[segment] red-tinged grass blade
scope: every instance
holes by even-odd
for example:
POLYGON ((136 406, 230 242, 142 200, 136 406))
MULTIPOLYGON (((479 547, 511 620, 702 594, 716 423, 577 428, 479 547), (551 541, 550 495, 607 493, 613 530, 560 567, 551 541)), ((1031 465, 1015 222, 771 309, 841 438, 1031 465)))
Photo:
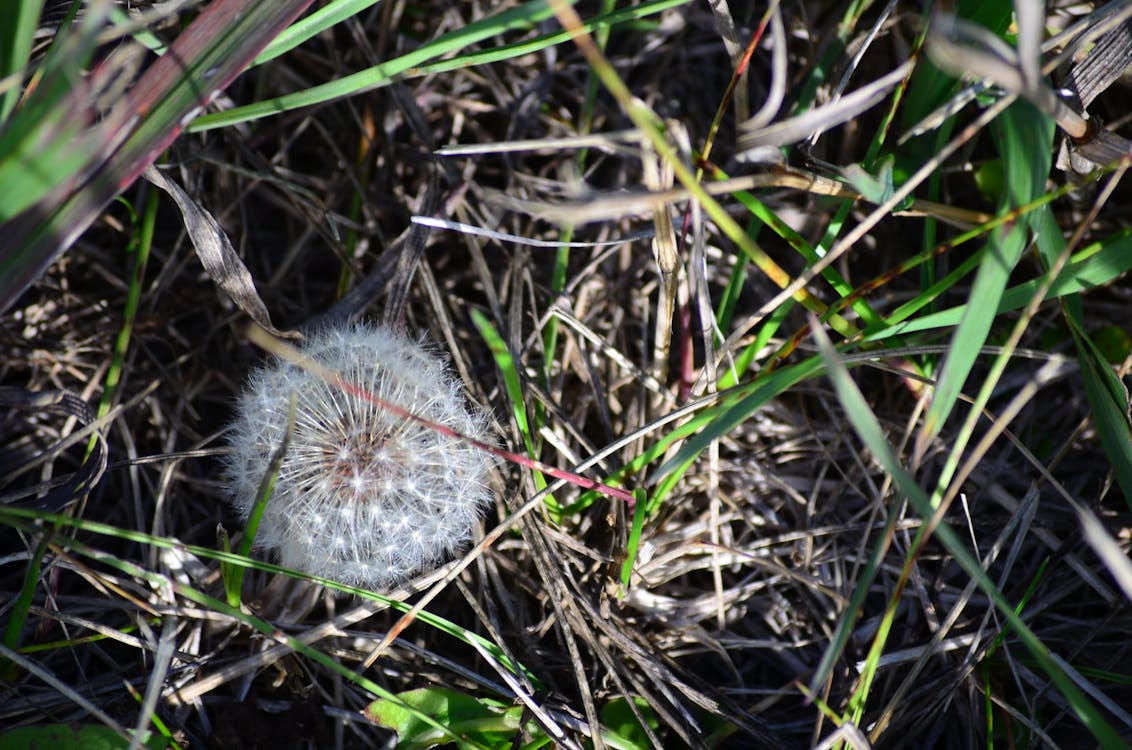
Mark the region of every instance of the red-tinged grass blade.
MULTIPOLYGON (((254 60, 255 56, 310 4, 311 0, 278 0, 269 3, 246 0, 217 0, 207 5, 164 55, 147 68, 132 89, 113 106, 95 133, 91 160, 84 171, 85 179, 68 192, 52 194, 0 226, 5 246, 0 261, 0 310, 6 308, 94 221, 105 205, 130 184, 173 142, 189 121, 254 60)), ((91 75, 96 91, 101 81, 117 78, 122 63, 113 56, 102 63, 91 75)), ((68 95, 82 103, 84 93, 77 88, 68 95)))
POLYGON ((615 499, 623 500, 632 508, 635 501, 634 495, 629 491, 609 486, 588 478, 554 467, 540 461, 507 451, 487 443, 462 434, 450 428, 415 414, 398 405, 380 398, 344 378, 341 374, 320 364, 293 347, 271 336, 265 331, 253 325, 246 330, 248 339, 270 353, 320 378, 330 385, 376 405, 401 418, 413 421, 449 437, 463 441, 479 449, 508 461, 571 483, 588 490, 593 490, 615 499))
MULTIPOLYGON (((981 564, 950 525, 942 521, 934 530, 934 535, 965 573, 978 584, 1070 706, 1078 718, 1103 748, 1126 748, 1127 744, 1060 665, 1056 656, 1029 628, 1017 613, 1016 608, 1001 592, 981 564)), ((825 332, 814 322, 812 329, 839 399, 857 435, 892 479, 896 487, 923 518, 932 518, 935 512, 930 499, 904 467, 889 443, 880 425, 825 332)))

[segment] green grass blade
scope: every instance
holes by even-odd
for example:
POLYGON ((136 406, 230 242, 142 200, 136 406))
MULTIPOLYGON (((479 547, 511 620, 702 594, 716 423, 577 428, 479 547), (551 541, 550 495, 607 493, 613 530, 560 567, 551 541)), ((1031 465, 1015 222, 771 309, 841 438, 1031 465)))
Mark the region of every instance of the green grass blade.
MULTIPOLYGON (((283 634, 275 624, 245 612, 238 606, 231 605, 188 586, 151 572, 132 563, 96 550, 73 540, 66 540, 73 551, 114 568, 129 576, 147 581, 156 586, 169 587, 179 596, 209 610, 239 621, 272 640, 281 641, 296 652, 378 697, 397 702, 397 697, 377 684, 342 664, 337 660, 295 637, 283 634)), ((462 747, 490 749, 478 743, 469 742, 451 734, 449 730, 425 714, 406 704, 405 709, 414 713, 418 720, 431 725, 446 738, 450 738, 462 747)))
MULTIPOLYGON (((426 64, 488 38, 519 29, 526 29, 550 18, 552 14, 544 0, 534 0, 523 5, 474 22, 446 34, 414 51, 389 61, 330 82, 301 91, 248 105, 199 117, 187 128, 192 133, 249 121, 312 105, 385 87, 403 77, 421 75, 514 58, 564 43, 571 37, 564 31, 541 36, 529 41, 426 64)), ((642 18, 691 1, 687 0, 653 0, 591 19, 584 24, 589 31, 642 18)))
MULTIPOLYGON (((774 232, 805 260, 809 263, 817 263, 822 255, 762 201, 747 191, 737 191, 731 196, 744 206, 754 218, 774 232)), ((822 277, 841 298, 852 292, 852 287, 835 266, 829 266, 820 273, 822 277)), ((864 300, 854 300, 853 308, 867 324, 879 324, 881 319, 876 312, 872 310, 864 300)), ((714 173, 714 178, 721 180, 726 179, 730 176, 718 168, 714 173)), ((848 211, 854 202, 846 200, 838 211, 848 211)), ((832 242, 832 236, 825 238, 832 242)), ((828 250, 828 245, 821 249, 828 250)))
MULTIPOLYGON (((43 530, 41 538, 37 541, 28 562, 20 590, 12 603, 1 641, 7 648, 15 650, 19 647, 38 585, 44 556, 55 532, 54 528, 47 527, 43 530)), ((0 659, 0 679, 11 682, 18 677, 13 664, 7 658, 0 659)))
MULTIPOLYGON (((1047 300, 1075 294, 1107 284, 1132 270, 1132 234, 1124 230, 1109 240, 1079 253, 1076 261, 1067 264, 1054 281, 1046 295, 1047 300)), ((961 322, 969 306, 961 305, 906 321, 888 325, 865 336, 864 341, 877 341, 893 336, 954 326, 961 322)), ((1020 309, 1025 306, 1042 283, 1042 279, 1038 278, 1013 286, 1004 292, 994 314, 999 314, 1020 309)), ((932 296, 937 296, 945 287, 939 287, 932 296)), ((890 320, 898 318, 900 314, 895 312, 890 320)), ((926 305, 927 300, 916 299, 926 305)))
MULTIPOLYGON (((926 54, 918 65, 910 83, 901 116, 904 131, 909 131, 924 118, 946 104, 960 87, 954 76, 941 71, 926 54)), ((1007 33, 1013 13, 1012 3, 1007 0, 960 0, 954 7, 955 15, 1001 35, 1007 33)), ((908 142, 905 157, 911 164, 918 165, 931 156, 933 145, 928 139, 915 139, 908 142)))
POLYGON ((122 315, 122 324, 117 337, 109 368, 106 374, 103 391, 96 414, 96 418, 101 418, 109 412, 121 380, 136 319, 145 274, 152 245, 159 201, 157 192, 147 189, 145 193, 143 214, 139 219, 135 217, 134 237, 128 250, 132 261, 126 300, 122 315))
MULTIPOLYGON (((823 686, 830 677, 848 642, 858 624, 858 615, 864 606, 866 598, 870 592, 877 573, 880 569, 890 545, 896 524, 901 517, 899 513, 891 512, 881 535, 865 565, 858 575, 849 601, 844 611, 839 614, 837 626, 822 657, 809 682, 809 691, 814 694, 821 694, 823 686)), ((875 670, 875 663, 870 652, 869 668, 875 670)), ((880 641, 879 634, 875 641, 880 641)))
POLYGON ((788 300, 770 313, 765 322, 759 329, 754 341, 743 349, 741 353, 734 358, 734 369, 729 368, 724 372, 717 385, 720 390, 738 385, 740 379, 749 369, 757 356, 770 342, 779 331, 796 304, 792 300, 788 300))
POLYGON ((1128 504, 1132 508, 1132 428, 1130 428, 1128 412, 1129 397, 1126 389, 1089 336, 1082 330, 1071 316, 1066 316, 1077 348, 1081 374, 1085 387, 1085 391, 1102 445, 1113 468, 1115 476, 1128 504))
POLYGON ((295 109, 373 90, 390 84, 400 76, 432 59, 448 54, 485 39, 517 29, 526 28, 545 20, 552 15, 544 0, 534 0, 523 5, 477 21, 450 32, 410 53, 348 76, 298 92, 217 113, 198 117, 188 129, 192 133, 249 121, 295 109))
POLYGON ((747 419, 758 409, 796 384, 821 372, 823 366, 820 358, 815 356, 797 364, 774 371, 770 375, 747 387, 751 391, 714 417, 708 425, 685 444, 678 452, 655 471, 650 483, 658 482, 675 469, 688 463, 700 454, 714 441, 721 438, 747 419))
MULTIPOLYGON (((412 611, 412 605, 368 590, 353 587, 328 579, 316 577, 279 566, 202 546, 185 544, 173 538, 157 536, 100 522, 53 513, 0 505, 0 523, 26 533, 39 532, 41 523, 52 524, 59 528, 73 528, 86 533, 128 541, 165 550, 182 550, 198 557, 275 574, 281 574, 318 583, 338 591, 383 604, 401 613, 412 611)), ((513 662, 501 648, 485 638, 427 610, 423 610, 417 616, 418 620, 441 632, 465 642, 474 641, 516 675, 522 674, 536 685, 540 684, 532 671, 520 663, 513 662)), ((58 534, 52 541, 62 547, 88 554, 106 555, 69 537, 58 534)), ((139 577, 158 582, 165 580, 161 575, 137 568, 139 577)), ((111 556, 106 556, 124 565, 134 565, 111 556)))
POLYGON ((626 557, 621 569, 621 579, 622 591, 627 591, 630 583, 632 573, 636 560, 646 514, 648 507, 647 496, 643 488, 634 490, 635 501, 632 523, 626 546, 626 557))
MULTIPOLYGON (((237 554, 242 558, 249 557, 268 503, 273 493, 274 487, 293 434, 296 415, 296 395, 292 393, 289 405, 287 428, 280 444, 271 457, 267 470, 257 489, 256 497, 247 521, 237 554)), ((221 568, 225 585, 227 600, 230 606, 238 607, 242 599, 242 588, 246 567, 241 565, 232 565, 221 562, 221 568)))
POLYGON ((295 23, 282 32, 265 48, 255 60, 253 65, 260 65, 291 50, 325 30, 377 4, 381 0, 334 0, 295 23))
MULTIPOLYGON (((1103 448, 1113 468, 1115 476, 1128 504, 1132 508, 1132 429, 1129 422, 1129 396, 1121 380, 1117 377, 1085 328, 1085 317, 1080 300, 1076 294, 1070 294, 1063 300, 1062 309, 1076 346, 1081 374, 1086 394, 1103 448)), ((1051 265, 1065 247, 1065 242, 1050 211, 1046 208, 1039 217, 1043 223, 1037 228, 1039 254, 1046 265, 1051 265)), ((1125 263, 1132 264, 1132 242, 1125 236, 1126 243, 1116 255, 1125 263)), ((1107 249, 1111 246, 1116 242, 1105 243, 1107 249)))
POLYGON ((512 356, 505 343, 488 318, 478 310, 472 308, 471 315, 473 322, 491 351, 505 384, 505 388, 512 406, 512 414, 529 454, 535 459, 535 442, 531 433, 523 392, 522 384, 512 356))
MULTIPOLYGON (((163 55, 167 49, 167 45, 148 28, 139 28, 128 33, 131 38, 152 52, 157 55, 163 55)), ((109 18, 116 24, 122 27, 131 28, 134 22, 124 8, 113 6, 109 10, 109 18)))
MULTIPOLYGON (((952 338, 952 344, 928 409, 919 441, 921 446, 938 434, 954 407, 964 384, 988 336, 1009 277, 1025 248, 1029 231, 1029 221, 1024 219, 1008 230, 996 231, 981 252, 982 260, 961 321, 952 338)), ((1007 171, 1008 190, 1000 209, 1005 210, 1028 203, 1042 193, 1051 165, 1053 122, 1027 103, 1016 102, 991 124, 1007 171)))
MULTIPOLYGON (((972 578, 987 595, 1004 619, 1015 631, 1037 663, 1053 682, 1079 719, 1104 748, 1124 748, 1128 745, 1059 665, 1050 650, 1028 627, 991 579, 978 560, 967 548, 958 534, 944 521, 934 529, 935 535, 965 573, 972 578)), ((919 514, 925 518, 931 518, 934 511, 931 500, 902 465, 889 443, 880 425, 824 331, 815 325, 813 330, 840 401, 858 436, 919 514)))
MULTIPOLYGON (((506 391, 512 406, 512 413, 528 454, 534 461, 539 459, 539 442, 533 433, 525 404, 522 382, 512 356, 507 346, 488 318, 479 311, 473 308, 471 312, 473 323, 490 348, 504 382, 506 391)), ((546 488, 547 483, 542 472, 532 469, 532 475, 536 488, 541 491, 546 488)), ((561 509, 556 499, 550 494, 545 499, 546 506, 557 514, 561 509)))
POLYGON ((22 75, 28 63, 36 29, 44 0, 10 0, 0 18, 0 80, 4 85, 0 93, 0 123, 6 122, 21 94, 20 88, 15 82, 18 77, 22 75))

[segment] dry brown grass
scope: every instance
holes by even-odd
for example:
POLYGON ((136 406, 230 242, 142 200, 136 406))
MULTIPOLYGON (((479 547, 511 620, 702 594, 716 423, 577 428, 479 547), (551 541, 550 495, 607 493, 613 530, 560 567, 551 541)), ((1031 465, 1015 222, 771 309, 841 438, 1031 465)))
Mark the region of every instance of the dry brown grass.
MULTIPOLYGON (((360 669, 387 634, 396 636, 363 675, 390 693, 437 686, 526 707, 516 743, 545 731, 565 747, 600 746, 599 716, 616 698, 642 698, 655 722, 639 746, 810 747, 836 730, 802 691, 821 659, 887 523, 891 542, 819 700, 842 715, 894 591, 904 586, 859 726, 880 747, 1016 746, 1086 747, 1094 742, 972 581, 934 540, 915 556, 908 551, 923 520, 906 506, 874 455, 862 447, 827 379, 815 377, 787 390, 701 454, 645 525, 629 591, 618 584, 633 514, 624 503, 600 497, 557 520, 540 502, 531 471, 501 464, 486 533, 513 519, 452 582, 430 573, 392 597, 413 604, 430 590, 427 611, 482 636, 530 671, 510 684, 471 643, 414 620, 382 604, 250 569, 245 589, 250 613, 351 670, 360 669)), ((181 137, 162 161, 232 239, 279 329, 352 316, 384 320, 434 341, 455 366, 471 399, 491 409, 498 444, 524 452, 498 368, 468 313, 477 308, 493 320, 521 368, 527 410, 545 415, 543 461, 565 468, 605 451, 589 476, 608 478, 679 423, 662 421, 690 398, 680 374, 698 375, 704 363, 697 313, 676 329, 665 382, 651 390, 659 279, 649 240, 571 252, 562 294, 552 291, 556 251, 410 227, 412 215, 444 217, 529 238, 560 239, 559 227, 507 208, 507 202, 578 198, 571 190, 639 188, 645 181, 639 150, 557 150, 438 158, 438 146, 576 136, 585 106, 588 69, 575 47, 565 44, 520 59, 404 80, 392 87, 233 128, 181 137), (568 312, 551 352, 540 334, 553 308, 568 312)), ((235 616, 153 583, 168 579, 223 599, 218 562, 180 545, 219 549, 218 526, 238 534, 218 476, 226 426, 245 373, 263 356, 242 334, 246 319, 203 273, 176 208, 162 195, 139 309, 111 418, 102 427, 110 451, 106 474, 75 514, 120 531, 0 527, 0 591, 14 602, 32 554, 45 554, 21 652, 128 728, 136 724, 139 698, 155 680, 162 689, 155 713, 184 747, 372 747, 392 736, 360 715, 374 694, 235 616), (70 543, 71 539, 137 568, 122 570, 70 543), (167 539, 171 550, 129 532, 167 539)), ((1114 487, 1054 304, 1046 305, 1021 345, 1037 359, 1016 358, 994 412, 1051 357, 1068 356, 1009 428, 1039 463, 1003 437, 987 449, 948 517, 1043 642, 1121 706, 1132 705, 1129 602, 1083 539, 1075 515, 1048 477, 1097 514, 1127 552, 1128 507, 1114 487)), ((4 316, 0 331, 0 384, 32 390, 67 390, 97 404, 126 304, 134 223, 117 204, 4 316)), ((614 30, 606 55, 635 95, 685 126, 698 148, 730 79, 730 62, 705 2, 660 14, 657 27, 614 30)), ((328 80, 392 57, 485 13, 488 3, 389 0, 237 82, 226 95, 241 104, 328 80)), ((911 445, 921 413, 904 362, 886 353, 855 372, 894 446, 911 445)), ((842 274, 858 284, 918 252, 923 220, 888 216, 838 263, 842 274)), ((0 724, 89 720, 70 695, 21 668, 0 692, 0 724)), ((831 41, 840 10, 825 3, 788 4, 791 95, 831 41)), ((10 408, 4 416, 2 466, 8 473, 77 428, 64 415, 10 408)), ((759 193, 812 243, 826 230, 839 202, 792 189, 759 193)), ((879 117, 872 112, 826 134, 809 156, 841 166, 861 160, 879 117)), ((875 78, 898 64, 917 28, 917 14, 901 8, 882 29, 861 69, 875 78)), ((717 301, 741 254, 708 222, 699 280, 717 301)), ((1091 324, 1127 331, 1127 283, 1087 295, 1091 324)), ((84 442, 0 487, 6 493, 73 472, 83 458, 84 442)), ((991 209, 966 172, 944 178, 940 198, 973 211, 991 209)), ((741 322, 780 290, 752 267, 734 311, 741 322)), ((574 240, 607 240, 649 228, 649 222, 628 216, 577 228, 574 240)), ((632 125, 611 97, 599 92, 589 129, 598 134, 632 125)), ((920 463, 921 486, 931 487, 957 429, 950 422, 920 463)), ((919 281, 903 276, 869 298, 883 311, 917 294, 919 281)), ((1119 190, 1088 230, 1097 239, 1127 224, 1119 190)), ((734 117, 727 115, 711 160, 736 174, 734 117)), ((1089 188, 1056 205, 1061 225, 1071 232, 1092 203, 1089 188)), ((756 109, 769 79, 769 51, 759 50, 752 61, 750 97, 756 109)), ((763 230, 764 248, 793 275, 804 266, 784 242, 763 230)), ((123 196, 139 212, 155 188, 139 182, 123 196)), ((986 160, 992 152, 984 136, 953 162, 986 160)), ((852 32, 847 60, 880 12, 873 8, 852 32)), ((734 3, 735 19, 748 34, 758 20, 746 3, 734 3)), ((807 323, 795 309, 774 344, 807 323)), ((553 494, 562 506, 583 495, 568 485, 553 494)), ((940 275, 966 257, 960 248, 941 260, 940 275)), ((640 487, 664 456, 629 481, 640 487)), ((852 226, 871 208, 863 203, 848 216, 852 226)), ((1132 728, 1104 712, 1126 738, 1132 728)))

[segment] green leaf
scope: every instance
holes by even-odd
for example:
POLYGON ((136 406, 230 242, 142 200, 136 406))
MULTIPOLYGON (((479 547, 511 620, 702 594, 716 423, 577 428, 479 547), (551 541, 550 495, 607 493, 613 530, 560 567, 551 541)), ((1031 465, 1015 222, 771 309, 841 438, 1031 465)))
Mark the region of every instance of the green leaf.
MULTIPOLYGON (((893 173, 895 161, 895 156, 890 154, 880 161, 876 175, 872 175, 859 165, 851 164, 842 169, 842 175, 849 184, 869 202, 879 205, 889 200, 895 191, 893 173)), ((902 210, 905 206, 898 206, 896 210, 902 210)), ((905 202, 911 204, 910 196, 905 202)))
POLYGON ((370 704, 362 711, 367 718, 396 732, 398 736, 397 748, 430 748, 451 742, 451 736, 461 737, 482 746, 504 750, 511 747, 511 740, 519 729, 522 713, 522 706, 504 706, 498 702, 479 699, 457 690, 438 686, 397 693, 396 700, 380 699, 370 704), (420 720, 421 715, 431 718, 434 722, 447 728, 451 734, 440 733, 434 726, 420 720))
MULTIPOLYGON (((620 746, 640 750, 646 750, 651 747, 649 739, 627 699, 620 697, 612 700, 603 707, 600 712, 601 722, 610 734, 621 740, 620 746)), ((650 728, 654 730, 660 726, 659 720, 647 701, 640 697, 633 696, 633 703, 650 728)))

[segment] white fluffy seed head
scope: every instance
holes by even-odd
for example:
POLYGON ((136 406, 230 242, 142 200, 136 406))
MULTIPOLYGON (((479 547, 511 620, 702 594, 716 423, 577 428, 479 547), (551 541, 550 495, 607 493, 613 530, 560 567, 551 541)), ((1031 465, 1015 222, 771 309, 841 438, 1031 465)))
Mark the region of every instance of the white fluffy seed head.
MULTIPOLYGON (((333 385, 291 363, 278 360, 252 373, 232 425, 227 477, 232 504, 245 520, 254 506, 257 491, 286 432, 291 395, 297 399, 294 431, 259 528, 256 546, 277 551, 282 565, 361 587, 383 589, 399 583, 421 569, 432 566, 468 541, 473 527, 490 498, 488 476, 494 458, 474 445, 388 411, 379 404, 333 385)), ((324 329, 309 336, 303 348, 304 354, 368 394, 466 436, 487 441, 484 417, 469 409, 458 385, 442 362, 425 348, 383 327, 357 324, 324 329)))

